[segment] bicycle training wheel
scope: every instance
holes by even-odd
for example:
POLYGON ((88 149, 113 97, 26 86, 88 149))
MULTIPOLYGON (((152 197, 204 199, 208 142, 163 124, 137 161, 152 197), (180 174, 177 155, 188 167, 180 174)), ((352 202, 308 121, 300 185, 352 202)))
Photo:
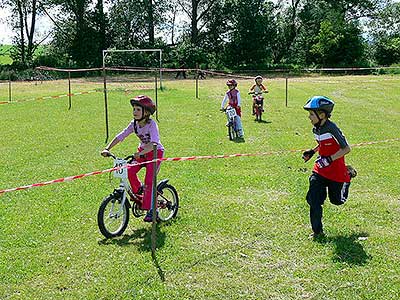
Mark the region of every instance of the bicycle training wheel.
POLYGON ((167 221, 175 217, 176 217, 178 211, 179 205, 179 201, 178 194, 176 190, 172 185, 167 184, 166 183, 161 190, 158 190, 157 200, 158 210, 158 218, 162 221, 167 221))
POLYGON ((123 206, 121 204, 121 197, 118 197, 113 194, 111 194, 103 200, 99 208, 97 217, 99 230, 106 238, 110 238, 122 235, 127 227, 129 220, 129 206, 127 198, 123 206))

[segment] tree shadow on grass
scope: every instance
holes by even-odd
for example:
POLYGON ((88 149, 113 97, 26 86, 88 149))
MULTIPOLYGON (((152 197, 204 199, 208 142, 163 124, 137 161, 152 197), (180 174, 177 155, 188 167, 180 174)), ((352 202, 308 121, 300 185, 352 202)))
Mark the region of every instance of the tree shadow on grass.
POLYGON ((329 243, 333 244, 335 248, 334 251, 333 262, 346 263, 350 265, 356 265, 361 266, 367 264, 372 257, 372 256, 366 253, 362 244, 362 240, 368 237, 368 233, 356 233, 348 235, 338 235, 330 237, 328 236, 315 240, 321 244, 325 244, 329 243))

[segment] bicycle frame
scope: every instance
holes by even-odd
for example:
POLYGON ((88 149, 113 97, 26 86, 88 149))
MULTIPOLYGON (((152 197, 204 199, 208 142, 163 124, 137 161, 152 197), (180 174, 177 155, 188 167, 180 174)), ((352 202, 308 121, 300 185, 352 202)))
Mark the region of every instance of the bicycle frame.
POLYGON ((237 115, 236 111, 233 107, 229 106, 227 107, 225 112, 229 123, 234 127, 235 127, 235 119, 237 115))
MULTIPOLYGON (((123 194, 122 195, 122 199, 119 211, 117 213, 118 218, 119 216, 122 212, 125 202, 127 198, 127 193, 129 194, 133 194, 128 178, 128 171, 127 167, 128 161, 124 159, 115 157, 114 155, 110 155, 114 158, 114 169, 115 167, 120 168, 113 172, 115 178, 120 178, 120 183, 118 189, 118 190, 122 190, 123 194)), ((113 203, 112 207, 112 209, 114 205, 113 203)))

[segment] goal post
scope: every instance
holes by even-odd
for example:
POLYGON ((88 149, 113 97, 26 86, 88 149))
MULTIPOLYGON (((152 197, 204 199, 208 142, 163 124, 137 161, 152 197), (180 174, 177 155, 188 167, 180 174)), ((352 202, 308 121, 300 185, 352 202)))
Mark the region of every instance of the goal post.
POLYGON ((111 49, 109 50, 103 50, 103 70, 105 70, 106 64, 106 58, 108 54, 113 53, 125 53, 144 52, 158 52, 159 54, 159 69, 160 87, 161 91, 162 89, 162 49, 133 49, 125 50, 111 49))
MULTIPOLYGON (((106 70, 107 68, 106 63, 106 59, 109 54, 116 53, 126 53, 149 52, 154 52, 159 53, 159 66, 158 64, 159 72, 160 88, 162 91, 162 49, 129 49, 125 50, 111 49, 107 49, 109 50, 104 50, 102 51, 103 59, 102 58, 103 64, 102 70, 103 74, 104 95, 105 111, 106 134, 106 140, 105 142, 106 144, 109 138, 108 113, 108 104, 107 87, 106 70)), ((157 71, 155 70, 156 74, 155 85, 155 92, 157 96, 157 71)), ((156 101, 157 103, 157 98, 156 101)), ((157 118, 158 120, 158 115, 157 118)))

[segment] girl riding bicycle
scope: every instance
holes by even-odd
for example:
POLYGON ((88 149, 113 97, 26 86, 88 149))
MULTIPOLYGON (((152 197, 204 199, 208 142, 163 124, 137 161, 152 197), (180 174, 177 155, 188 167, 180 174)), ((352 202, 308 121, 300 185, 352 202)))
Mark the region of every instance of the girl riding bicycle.
POLYGON ((253 113, 251 114, 255 115, 256 113, 255 108, 256 110, 256 105, 260 104, 262 108, 263 106, 263 96, 261 102, 262 103, 257 103, 257 99, 256 96, 257 94, 268 93, 268 90, 265 85, 262 84, 263 79, 262 76, 259 75, 254 78, 255 82, 251 87, 249 90, 249 94, 253 94, 253 110, 252 108, 253 113))
MULTIPOLYGON (((111 148, 124 140, 128 136, 134 132, 140 140, 140 141, 137 151, 134 155, 136 162, 140 163, 153 160, 153 143, 157 143, 157 158, 162 158, 164 153, 164 148, 160 141, 158 126, 150 117, 156 110, 156 106, 150 97, 143 95, 141 95, 129 100, 133 108, 133 119, 126 128, 119 133, 114 138, 100 154, 105 157, 109 156, 111 148)), ((128 167, 128 177, 132 190, 136 194, 141 192, 142 184, 137 175, 142 167, 146 168, 145 182, 143 190, 143 200, 141 208, 148 211, 144 219, 145 222, 152 222, 152 217, 151 204, 152 200, 153 174, 159 170, 160 162, 157 162, 157 170, 154 170, 153 163, 128 167)))
POLYGON ((221 109, 222 111, 226 108, 227 104, 235 109, 236 111, 237 116, 235 118, 236 126, 238 131, 239 137, 239 138, 243 138, 244 134, 242 126, 241 117, 241 99, 239 90, 235 88, 239 85, 235 79, 229 79, 226 83, 229 89, 226 93, 222 101, 221 105, 221 109))

